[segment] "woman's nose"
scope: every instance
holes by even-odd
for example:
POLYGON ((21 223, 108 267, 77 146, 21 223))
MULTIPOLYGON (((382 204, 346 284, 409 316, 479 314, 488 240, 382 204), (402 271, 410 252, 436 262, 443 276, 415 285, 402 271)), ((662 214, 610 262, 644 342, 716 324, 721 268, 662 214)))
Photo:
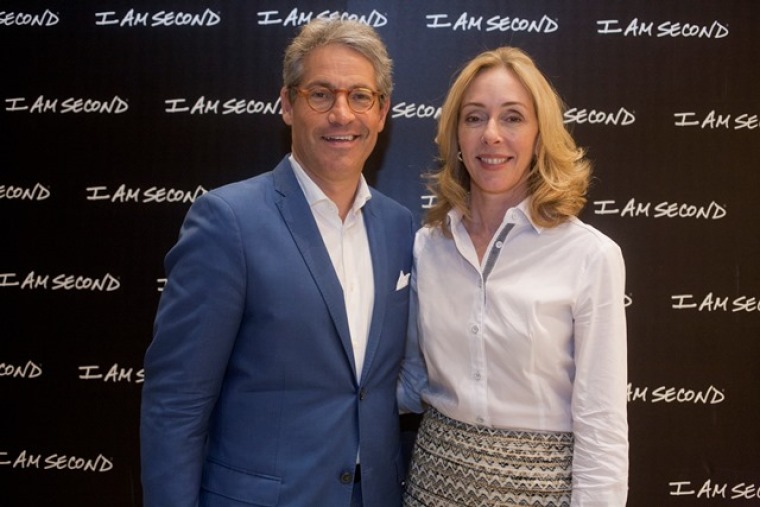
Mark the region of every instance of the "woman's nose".
POLYGON ((486 125, 485 129, 481 138, 481 142, 485 144, 492 144, 497 143, 501 141, 501 134, 495 120, 489 120, 486 125))

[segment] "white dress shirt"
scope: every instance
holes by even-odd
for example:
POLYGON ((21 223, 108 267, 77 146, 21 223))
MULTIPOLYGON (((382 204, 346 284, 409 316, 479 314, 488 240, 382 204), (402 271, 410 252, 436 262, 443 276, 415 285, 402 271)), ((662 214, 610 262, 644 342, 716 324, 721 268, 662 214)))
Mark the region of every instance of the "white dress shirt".
POLYGON ((344 221, 341 220, 337 206, 325 194, 308 175, 292 155, 289 159, 312 212, 338 278, 342 286, 356 368, 356 378, 361 380, 361 376, 374 302, 374 284, 372 260, 361 208, 372 197, 365 179, 361 176, 353 204, 344 221))
POLYGON ((399 402, 406 410, 419 408, 415 393, 446 416, 466 423, 503 429, 574 432, 574 442, 572 506, 624 506, 627 494, 628 459, 626 323, 624 305, 625 270, 621 250, 611 239, 576 218, 551 229, 535 226, 529 218, 528 199, 507 212, 498 232, 493 237, 481 264, 459 213, 452 211, 448 217, 454 240, 444 237, 440 229, 424 228, 417 232, 414 249, 415 268, 412 279, 414 310, 418 312, 418 334, 412 330, 399 388, 399 402), (424 359, 414 355, 421 350, 424 359), (423 380, 427 368, 427 387, 423 380))

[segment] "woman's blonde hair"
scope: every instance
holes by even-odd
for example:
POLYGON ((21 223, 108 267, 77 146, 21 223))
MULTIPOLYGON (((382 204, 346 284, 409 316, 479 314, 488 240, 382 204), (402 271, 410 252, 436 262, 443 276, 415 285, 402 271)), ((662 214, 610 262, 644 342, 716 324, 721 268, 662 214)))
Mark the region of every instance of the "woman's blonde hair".
POLYGON ((463 97, 471 82, 484 70, 501 67, 513 72, 532 97, 538 123, 538 135, 535 156, 528 178, 528 190, 532 198, 530 213, 533 221, 539 226, 553 227, 580 213, 586 202, 586 194, 590 180, 591 168, 583 149, 577 147, 563 120, 564 105, 558 94, 525 52, 513 47, 501 47, 494 50, 483 52, 468 63, 459 74, 450 89, 442 108, 436 140, 441 168, 430 176, 430 188, 436 196, 436 201, 425 217, 425 224, 440 227, 446 235, 450 235, 446 215, 453 208, 469 217, 470 177, 462 162, 457 158, 460 151, 457 134, 463 97))

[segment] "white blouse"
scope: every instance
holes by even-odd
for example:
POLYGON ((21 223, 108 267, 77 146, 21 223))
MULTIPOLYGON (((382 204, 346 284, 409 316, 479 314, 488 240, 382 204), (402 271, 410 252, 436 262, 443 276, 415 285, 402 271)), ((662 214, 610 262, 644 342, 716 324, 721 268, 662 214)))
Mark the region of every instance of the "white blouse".
POLYGON ((506 213, 502 225, 490 243, 481 264, 459 213, 449 212, 453 240, 445 237, 439 229, 423 228, 417 234, 414 249, 415 268, 412 283, 417 329, 411 326, 407 354, 399 384, 399 401, 403 410, 420 411, 420 398, 450 418, 472 424, 504 429, 573 432, 575 439, 572 506, 624 506, 627 495, 628 460, 626 323, 624 305, 625 267, 620 249, 611 239, 575 218, 555 228, 538 228, 529 218, 528 199, 506 213))

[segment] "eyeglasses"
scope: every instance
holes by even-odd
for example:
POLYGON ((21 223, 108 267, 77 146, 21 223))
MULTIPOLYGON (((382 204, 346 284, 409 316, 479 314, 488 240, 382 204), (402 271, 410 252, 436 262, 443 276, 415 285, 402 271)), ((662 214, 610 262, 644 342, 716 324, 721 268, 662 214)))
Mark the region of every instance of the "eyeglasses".
POLYGON ((347 98, 347 102, 351 110, 356 113, 363 113, 372 108, 377 97, 383 94, 367 88, 360 87, 348 89, 335 89, 322 86, 317 86, 305 89, 290 87, 306 99, 308 104, 314 111, 322 113, 326 112, 332 108, 335 103, 338 93, 345 93, 347 98))

